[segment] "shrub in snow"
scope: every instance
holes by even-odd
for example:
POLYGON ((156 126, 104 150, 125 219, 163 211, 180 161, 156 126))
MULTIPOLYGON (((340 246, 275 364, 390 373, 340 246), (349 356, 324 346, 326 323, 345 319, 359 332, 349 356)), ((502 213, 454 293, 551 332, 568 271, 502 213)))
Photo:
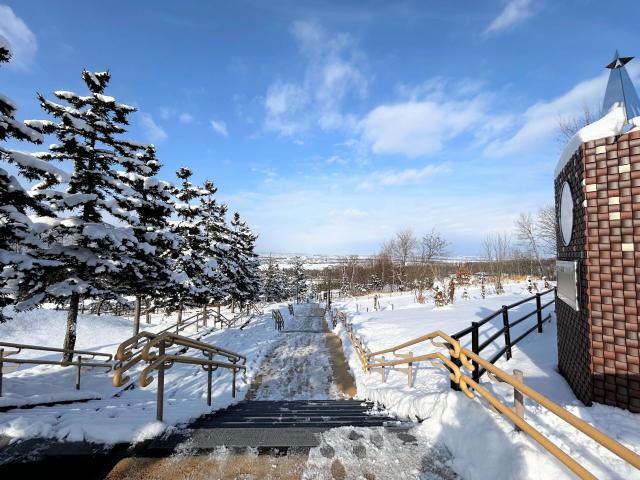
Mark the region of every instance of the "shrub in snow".
POLYGON ((454 303, 455 299, 455 289, 456 289, 455 285, 456 283, 454 279, 451 279, 448 285, 448 303, 454 303))

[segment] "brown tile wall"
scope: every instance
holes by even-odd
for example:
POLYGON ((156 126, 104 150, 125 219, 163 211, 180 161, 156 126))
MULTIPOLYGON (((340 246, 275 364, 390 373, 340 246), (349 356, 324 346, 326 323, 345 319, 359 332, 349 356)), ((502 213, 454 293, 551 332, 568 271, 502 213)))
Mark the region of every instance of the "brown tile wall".
POLYGON ((638 315, 640 305, 640 132, 632 132, 625 135, 588 142, 583 145, 583 160, 585 172, 587 242, 586 243, 589 308, 591 312, 591 344, 593 383, 593 400, 640 412, 640 359, 638 340, 638 315))
POLYGON ((558 300, 558 350, 560 371, 567 379, 577 396, 587 404, 592 400, 640 412, 640 358, 639 347, 640 275, 640 132, 632 132, 625 135, 584 143, 555 181, 556 206, 565 180, 569 181, 575 201, 573 238, 570 245, 566 248, 558 235, 558 258, 562 260, 580 259, 581 312, 576 312, 558 300))

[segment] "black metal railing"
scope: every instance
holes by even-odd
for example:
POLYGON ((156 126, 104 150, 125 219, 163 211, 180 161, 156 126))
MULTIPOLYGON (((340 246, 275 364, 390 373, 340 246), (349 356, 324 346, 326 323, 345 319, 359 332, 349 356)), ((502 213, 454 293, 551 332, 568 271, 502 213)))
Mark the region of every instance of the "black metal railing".
MULTIPOLYGON (((505 305, 500 309, 478 322, 472 322, 470 326, 451 335, 455 339, 462 343, 465 337, 471 336, 471 349, 474 353, 479 354, 502 337, 505 344, 488 360, 492 365, 505 354, 507 359, 512 358, 512 347, 536 330, 539 334, 543 332, 543 323, 549 319, 550 315, 543 317, 544 310, 556 302, 556 288, 552 288, 508 305, 505 305), (480 342, 480 328, 501 316, 502 318, 502 327, 495 331, 487 338, 480 342), (510 319, 509 311, 531 301, 535 301, 535 309, 514 320, 510 319), (512 329, 534 316, 536 319, 535 323, 515 338, 511 337, 512 329), (542 297, 553 292, 553 299, 543 304, 542 297)), ((486 370, 474 362, 473 378, 477 383, 486 370)), ((452 359, 455 364, 457 359, 452 359)))

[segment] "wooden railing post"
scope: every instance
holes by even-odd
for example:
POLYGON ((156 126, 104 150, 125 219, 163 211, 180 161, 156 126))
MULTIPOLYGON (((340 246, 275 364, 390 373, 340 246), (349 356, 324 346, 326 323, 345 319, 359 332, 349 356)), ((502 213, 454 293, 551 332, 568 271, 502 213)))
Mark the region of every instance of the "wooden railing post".
MULTIPOLYGON (((514 411, 520 418, 524 419, 525 408, 524 405, 524 397, 523 393, 518 390, 514 386, 514 411)), ((515 378, 520 382, 524 383, 523 374, 522 370, 514 369, 513 372, 515 378)), ((516 430, 520 432, 520 428, 516 426, 516 430)))
MULTIPOLYGON (((157 402, 157 406, 156 419, 159 421, 163 421, 163 413, 164 391, 164 382, 165 364, 163 360, 158 367, 158 377, 157 402)), ((165 354, 165 343, 163 339, 159 345, 158 357, 162 358, 165 354)))
MULTIPOLYGON (((472 350, 475 354, 479 354, 479 322, 472 322, 472 350)), ((473 362, 474 369, 472 373, 472 377, 474 381, 479 382, 480 376, 479 369, 479 365, 474 360, 473 362)))
POLYGON ((536 296, 537 321, 538 330, 537 328, 538 333, 542 333, 543 331, 542 313, 541 302, 541 297, 540 293, 537 293, 536 296))
MULTIPOLYGON (((217 321, 219 321, 221 325, 220 324, 220 328, 222 328, 221 311, 221 306, 219 303, 217 306, 217 321)), ((216 321, 214 319, 214 328, 215 326, 216 321)))
MULTIPOLYGON (((212 365, 208 365, 208 377, 207 382, 208 380, 207 389, 207 405, 211 407, 212 387, 212 373, 213 375, 212 365)), ((209 361, 213 360, 212 359, 212 353, 210 352, 209 351, 208 356, 209 361)))
POLYGON ((2 392, 3 372, 3 366, 4 360, 3 362, 4 354, 4 349, 2 348, 0 348, 0 397, 2 396, 2 392))
POLYGON ((507 305, 502 307, 502 312, 504 331, 504 336, 506 351, 506 356, 507 360, 511 359, 512 355, 511 346, 510 332, 509 319, 508 309, 507 305))
POLYGON ((76 390, 80 389, 81 374, 82 360, 82 356, 78 356, 78 362, 76 376, 76 382, 75 386, 76 390))

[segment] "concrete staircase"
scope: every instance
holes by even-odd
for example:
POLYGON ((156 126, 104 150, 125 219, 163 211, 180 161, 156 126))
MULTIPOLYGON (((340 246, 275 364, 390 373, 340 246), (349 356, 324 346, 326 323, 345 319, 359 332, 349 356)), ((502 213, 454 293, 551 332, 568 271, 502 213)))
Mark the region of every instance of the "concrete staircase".
POLYGON ((218 446, 237 447, 264 447, 277 448, 300 447, 313 447, 319 444, 317 434, 332 428, 347 426, 354 427, 377 427, 384 426, 397 430, 407 429, 401 423, 381 412, 376 412, 371 403, 354 400, 301 400, 297 401, 243 401, 224 410, 202 416, 192 423, 182 432, 152 441, 147 447, 144 455, 153 456, 162 456, 182 445, 188 445, 189 450, 202 451, 211 450, 218 446))

